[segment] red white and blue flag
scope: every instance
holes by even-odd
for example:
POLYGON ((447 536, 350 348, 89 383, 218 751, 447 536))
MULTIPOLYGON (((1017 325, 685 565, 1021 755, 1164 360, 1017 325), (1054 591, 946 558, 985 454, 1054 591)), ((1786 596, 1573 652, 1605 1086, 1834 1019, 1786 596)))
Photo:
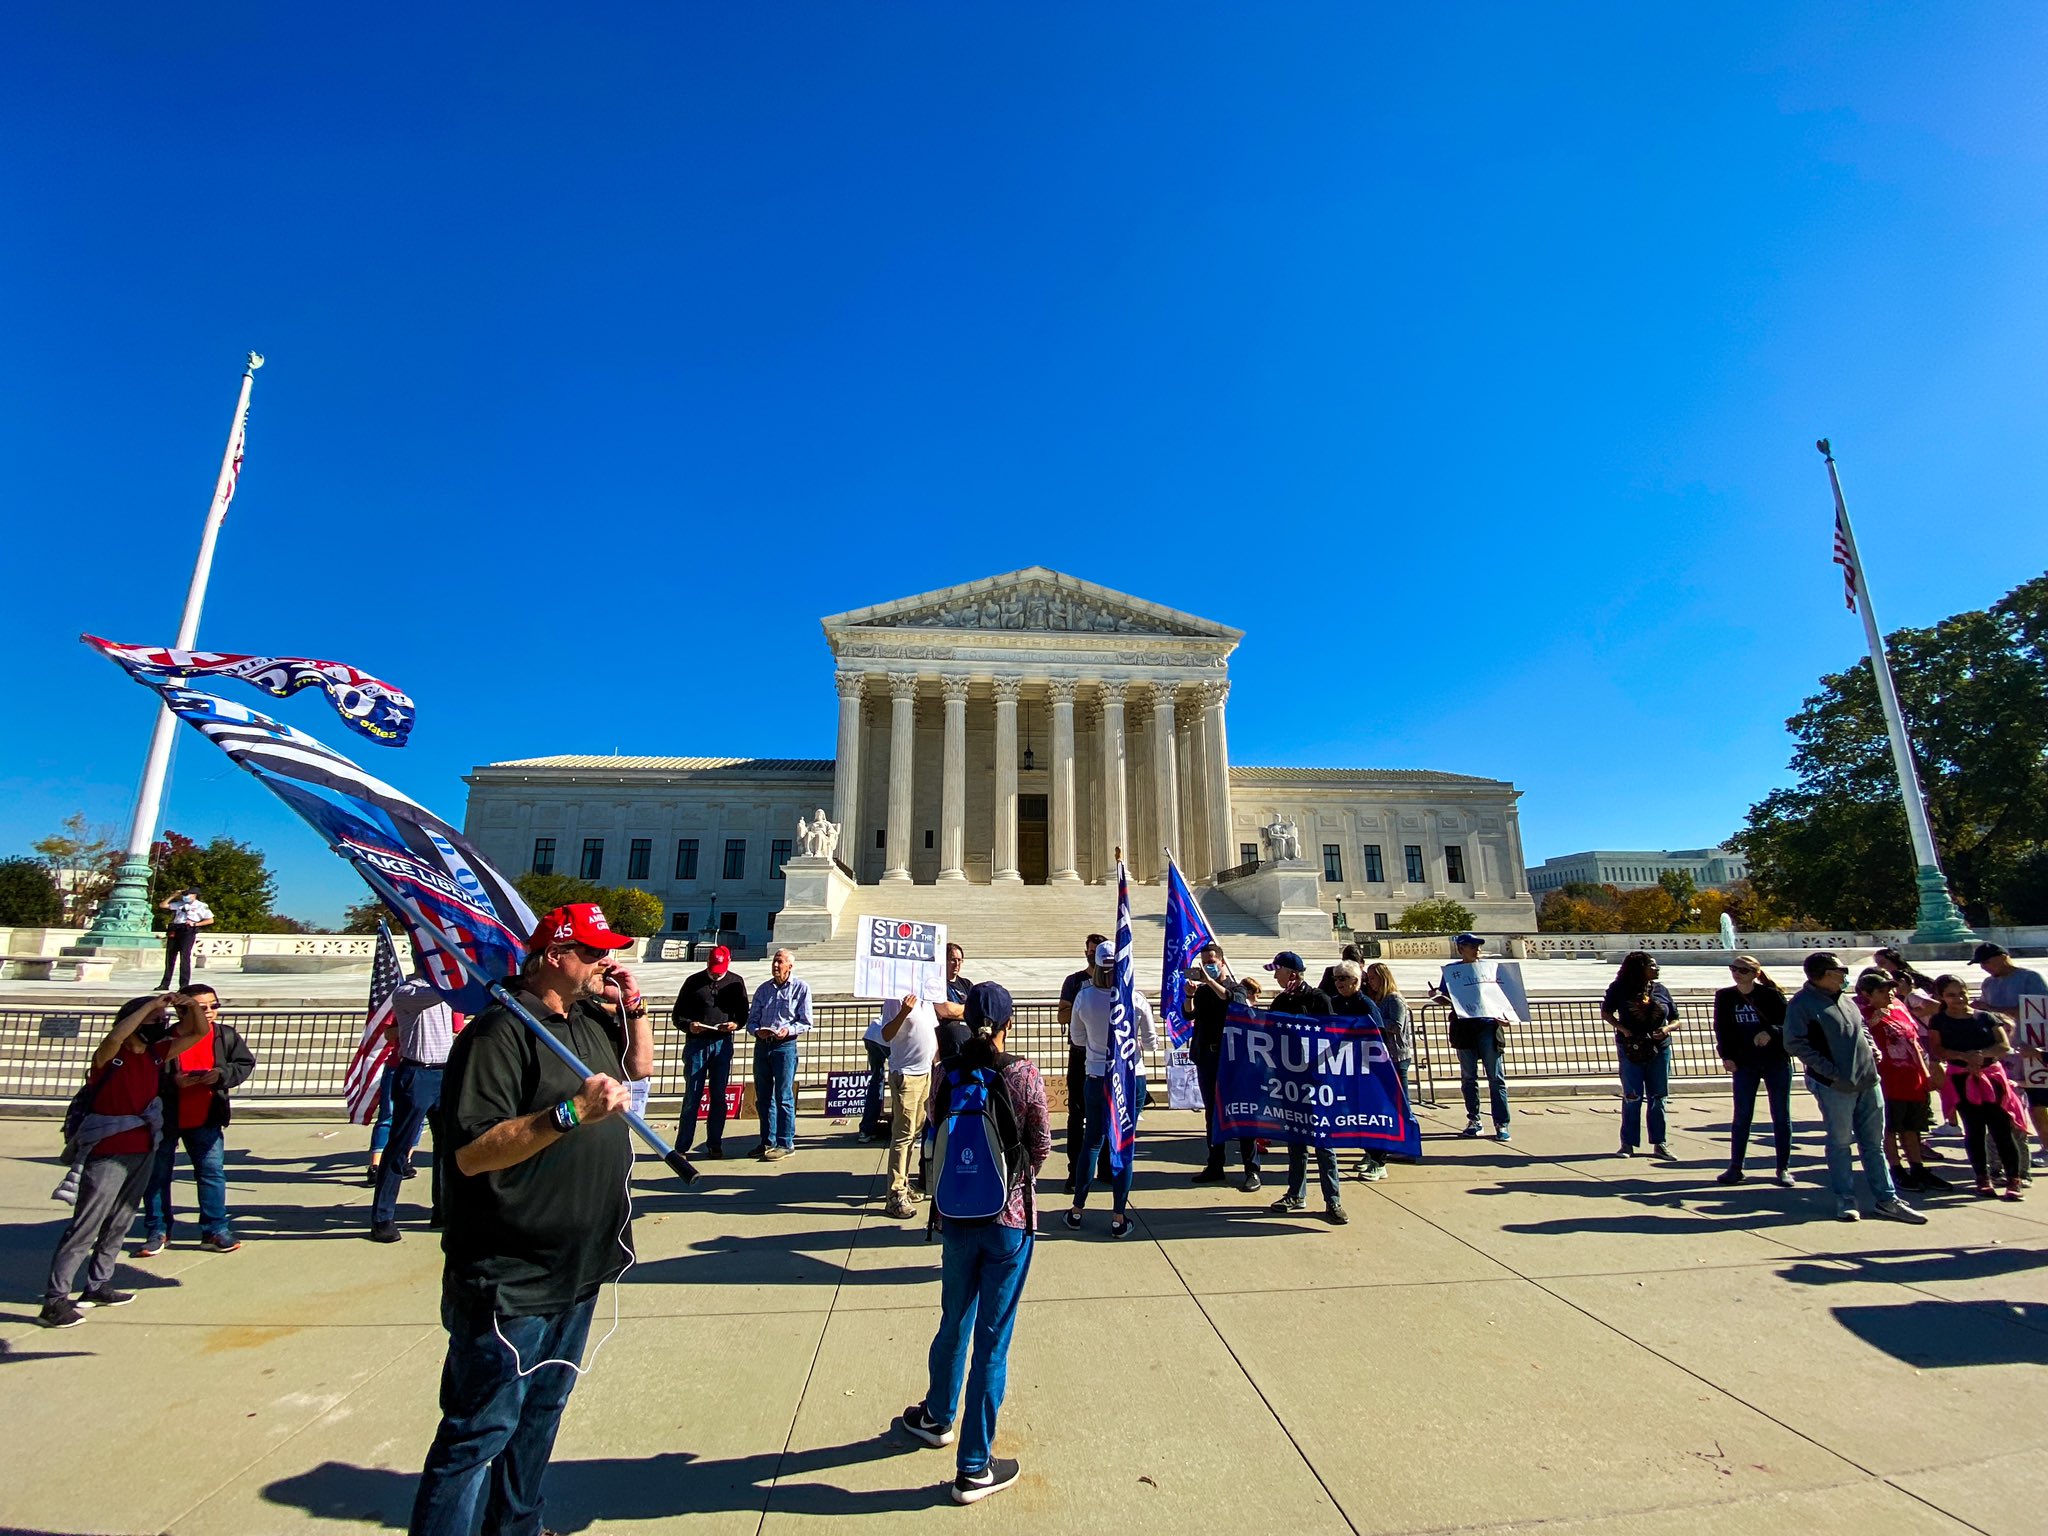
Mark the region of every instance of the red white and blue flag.
POLYGON ((1105 1079, 1108 1112, 1107 1143, 1111 1171, 1121 1173, 1129 1164, 1133 1153, 1138 1106, 1139 1048, 1136 1041, 1134 958, 1126 866, 1119 859, 1115 966, 1105 1079))
POLYGON ((1193 1022, 1185 1016, 1189 966, 1195 964, 1203 947, 1213 941, 1213 934, 1176 863, 1169 859, 1164 965, 1161 995, 1170 1045, 1177 1050, 1187 1045, 1193 1033, 1193 1022))
POLYGON ((323 689, 343 722, 360 735, 387 746, 404 746, 416 717, 414 701, 401 690, 346 663, 302 657, 279 657, 118 644, 89 634, 81 638, 139 678, 146 673, 169 678, 222 677, 239 679, 282 699, 312 686, 323 689))
POLYGON ((373 964, 365 1028, 345 1074, 344 1091, 350 1121, 357 1124, 370 1124, 375 1116, 383 1076, 393 1058, 396 1043, 387 1028, 394 1018, 393 1000, 403 978, 395 945, 387 925, 380 920, 373 964))
POLYGON ((1833 561, 1843 569, 1846 607, 1852 612, 1857 611, 1858 597, 1857 572, 1844 513, 1838 508, 1834 528, 1833 561))

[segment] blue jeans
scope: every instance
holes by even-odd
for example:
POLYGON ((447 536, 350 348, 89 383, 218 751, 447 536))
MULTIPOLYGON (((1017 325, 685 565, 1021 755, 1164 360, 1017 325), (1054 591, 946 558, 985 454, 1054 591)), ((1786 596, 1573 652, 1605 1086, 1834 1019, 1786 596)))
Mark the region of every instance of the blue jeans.
POLYGON ((1731 1168, 1741 1170, 1754 1118, 1756 1093, 1760 1084, 1766 1089, 1776 1156, 1776 1167, 1782 1171, 1788 1167, 1791 1154, 1791 1120, 1789 1098, 1792 1066, 1787 1062, 1765 1071, 1739 1066, 1733 1075, 1733 1119, 1731 1133, 1731 1168))
POLYGON ((757 1045, 755 1053, 755 1083, 763 1146, 775 1145, 789 1151, 794 1148, 795 1080, 798 1056, 797 1042, 793 1039, 757 1045))
MULTIPOLYGON (((394 1087, 394 1118, 379 1173, 372 1209, 372 1226, 395 1222, 402 1173, 410 1167, 411 1155, 430 1114, 439 1106, 444 1069, 411 1063, 394 1062, 385 1077, 394 1087)), ((431 1211, 437 1220, 441 1210, 442 1158, 437 1141, 434 1152, 431 1211)))
MULTIPOLYGON (((229 1236, 224 1163, 224 1134, 222 1128, 203 1126, 173 1134, 166 1134, 158 1147, 154 1172, 142 1205, 143 1228, 146 1235, 171 1234, 173 1213, 171 1195, 178 1147, 181 1140, 194 1169, 198 1196, 200 1236, 229 1236)), ((172 1099, 167 1106, 171 1114, 176 1115, 176 1102, 172 1099)))
POLYGON ((731 1034, 690 1034, 685 1036, 685 1098, 678 1125, 677 1148, 687 1155, 694 1144, 702 1099, 708 1084, 709 1094, 706 1146, 721 1148, 727 1112, 727 1091, 733 1052, 731 1034))
POLYGON ((1500 1031, 1496 1028, 1482 1033, 1480 1047, 1456 1049, 1460 1064, 1460 1083, 1468 1121, 1477 1122, 1479 1117, 1477 1078, 1482 1065, 1488 1080, 1492 1121, 1497 1128, 1508 1126, 1510 1116, 1504 1078, 1500 1031))
MULTIPOLYGON (((1076 1174, 1074 1209, 1084 1208, 1090 1184, 1090 1178, 1099 1158, 1106 1154, 1109 1131, 1109 1105, 1105 1077, 1090 1076, 1085 1079, 1085 1110, 1082 1160, 1076 1174)), ((1121 1172, 1112 1171, 1108 1179, 1113 1199, 1113 1211, 1121 1215, 1126 1209, 1134 1175, 1135 1145, 1121 1172)), ((1141 1075, 1135 1082, 1133 1103, 1142 1103, 1145 1091, 1145 1080, 1141 1075)))
POLYGON ((1819 1105, 1824 1126, 1829 1177, 1839 1211, 1855 1208, 1854 1163, 1858 1153, 1875 1203, 1882 1205, 1896 1198, 1883 1145, 1886 1122, 1881 1090, 1876 1084, 1855 1093, 1838 1092, 1809 1075, 1806 1083, 1819 1105))
POLYGON ((889 1047, 871 1042, 865 1042, 869 1068, 860 1133, 864 1137, 874 1137, 886 1134, 888 1128, 887 1103, 885 1095, 889 1047))
POLYGON ((394 1086, 393 1075, 396 1064, 395 1057, 381 1076, 378 1094, 378 1109, 372 1128, 369 1150, 372 1155, 380 1155, 388 1144, 394 1116, 394 1086))
POLYGON ((488 1307, 443 1296, 442 1317, 450 1337, 440 1385, 441 1420, 421 1473, 409 1529, 411 1536, 470 1536, 477 1528, 478 1504, 483 1501, 483 1530, 495 1536, 535 1536, 541 1529, 542 1483, 563 1411, 578 1377, 564 1365, 547 1365, 522 1378, 517 1370, 545 1360, 581 1361, 595 1305, 595 1296, 558 1313, 519 1317, 495 1316, 488 1307))
POLYGON ((1032 1253, 1033 1239, 1024 1229, 993 1224, 982 1226, 946 1226, 943 1230, 942 1316, 929 1351, 929 1384, 924 1406, 928 1416, 951 1425, 960 1400, 971 1331, 972 1365, 959 1418, 957 1466, 962 1473, 979 1473, 987 1468, 1007 1376, 1007 1354, 1032 1253))
POLYGON ((1620 1077, 1623 1095, 1621 1145, 1631 1151, 1640 1145, 1644 1102, 1647 1097, 1649 1138, 1654 1147, 1662 1145, 1667 1140, 1666 1104, 1669 1094, 1669 1049, 1659 1049, 1654 1059, 1644 1063, 1633 1062, 1624 1055, 1620 1057, 1620 1077))
POLYGON ((1308 1156, 1314 1153, 1321 1192, 1326 1206, 1337 1206, 1340 1202, 1336 1154, 1332 1149, 1291 1142, 1288 1146, 1288 1175, 1287 1198, 1298 1201, 1305 1200, 1308 1156))

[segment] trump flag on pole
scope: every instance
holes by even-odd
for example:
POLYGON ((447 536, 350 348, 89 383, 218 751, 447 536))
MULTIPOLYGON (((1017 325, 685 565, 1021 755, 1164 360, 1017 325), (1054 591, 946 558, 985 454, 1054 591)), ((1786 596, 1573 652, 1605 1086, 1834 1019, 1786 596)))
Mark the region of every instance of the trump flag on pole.
POLYGON ((1138 1051, 1135 1028, 1134 956, 1126 868, 1119 860, 1115 961, 1105 1086, 1108 1110, 1107 1143, 1111 1171, 1120 1173, 1128 1165, 1133 1151, 1137 1103, 1138 1051))
POLYGON ((1213 935, 1177 864, 1169 859, 1166 931, 1161 998, 1170 1045, 1176 1049, 1186 1046, 1194 1026, 1185 1016, 1187 969, 1194 964, 1202 948, 1213 940, 1213 935))

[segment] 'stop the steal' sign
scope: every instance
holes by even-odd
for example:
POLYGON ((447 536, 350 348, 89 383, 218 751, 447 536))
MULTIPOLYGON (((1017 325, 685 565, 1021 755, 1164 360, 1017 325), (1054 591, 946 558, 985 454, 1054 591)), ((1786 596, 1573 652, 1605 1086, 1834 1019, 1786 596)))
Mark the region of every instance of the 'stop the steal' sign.
POLYGON ((1262 1011, 1239 1005, 1230 1008, 1224 1027, 1218 1081, 1221 1134, 1225 1139, 1250 1137, 1329 1148, 1367 1149, 1384 1155, 1413 1161, 1421 1156, 1420 1135, 1401 1080, 1378 1026, 1364 1017, 1305 1016, 1262 1011))
POLYGON ((856 934, 854 994, 861 999, 896 1000, 910 994, 934 1002, 946 1000, 945 967, 946 925, 892 918, 861 916, 856 934))

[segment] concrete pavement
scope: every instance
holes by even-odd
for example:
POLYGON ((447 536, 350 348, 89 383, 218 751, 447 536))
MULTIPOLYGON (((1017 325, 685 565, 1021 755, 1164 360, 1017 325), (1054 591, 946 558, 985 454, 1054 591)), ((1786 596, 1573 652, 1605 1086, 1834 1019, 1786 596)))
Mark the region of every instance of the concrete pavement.
MULTIPOLYGON (((1932 1200, 1927 1227, 1830 1221, 1809 1106, 1801 1105, 1800 1189, 1717 1186, 1727 1107, 1716 1099, 1674 1105, 1674 1165, 1615 1159, 1615 1104, 1521 1101, 1511 1147, 1454 1138, 1457 1114, 1428 1116, 1427 1161, 1373 1185, 1346 1182, 1350 1227, 1263 1212, 1278 1189, 1192 1188, 1197 1117, 1150 1114, 1142 1128, 1133 1238, 1112 1244, 1097 1212, 1079 1237, 1045 1222, 1017 1333, 998 1449, 1024 1461, 1023 1483, 970 1513, 944 1502, 952 1458, 889 1434, 889 1418, 919 1396, 937 1300, 938 1244, 880 1214, 879 1154, 812 1116, 795 1160, 717 1164, 687 1192, 643 1160, 635 1191, 640 1263, 603 1303, 594 1337, 622 1318, 566 1414, 549 1485, 549 1525, 566 1532, 763 1532, 851 1521, 876 1530, 1348 1532, 1543 1530, 1577 1535, 2039 1531, 2048 1490, 2048 1191, 2018 1206, 1932 1200)), ((367 1243, 361 1129, 324 1122, 250 1122, 230 1130, 231 1201, 244 1249, 221 1257, 185 1245, 120 1272, 140 1300, 60 1333, 31 1322, 60 1215, 50 1122, 0 1121, 0 1204, 4 1204, 0 1526, 59 1532, 292 1533, 398 1529, 436 1416, 438 1249, 413 1206, 399 1246, 367 1243)))

